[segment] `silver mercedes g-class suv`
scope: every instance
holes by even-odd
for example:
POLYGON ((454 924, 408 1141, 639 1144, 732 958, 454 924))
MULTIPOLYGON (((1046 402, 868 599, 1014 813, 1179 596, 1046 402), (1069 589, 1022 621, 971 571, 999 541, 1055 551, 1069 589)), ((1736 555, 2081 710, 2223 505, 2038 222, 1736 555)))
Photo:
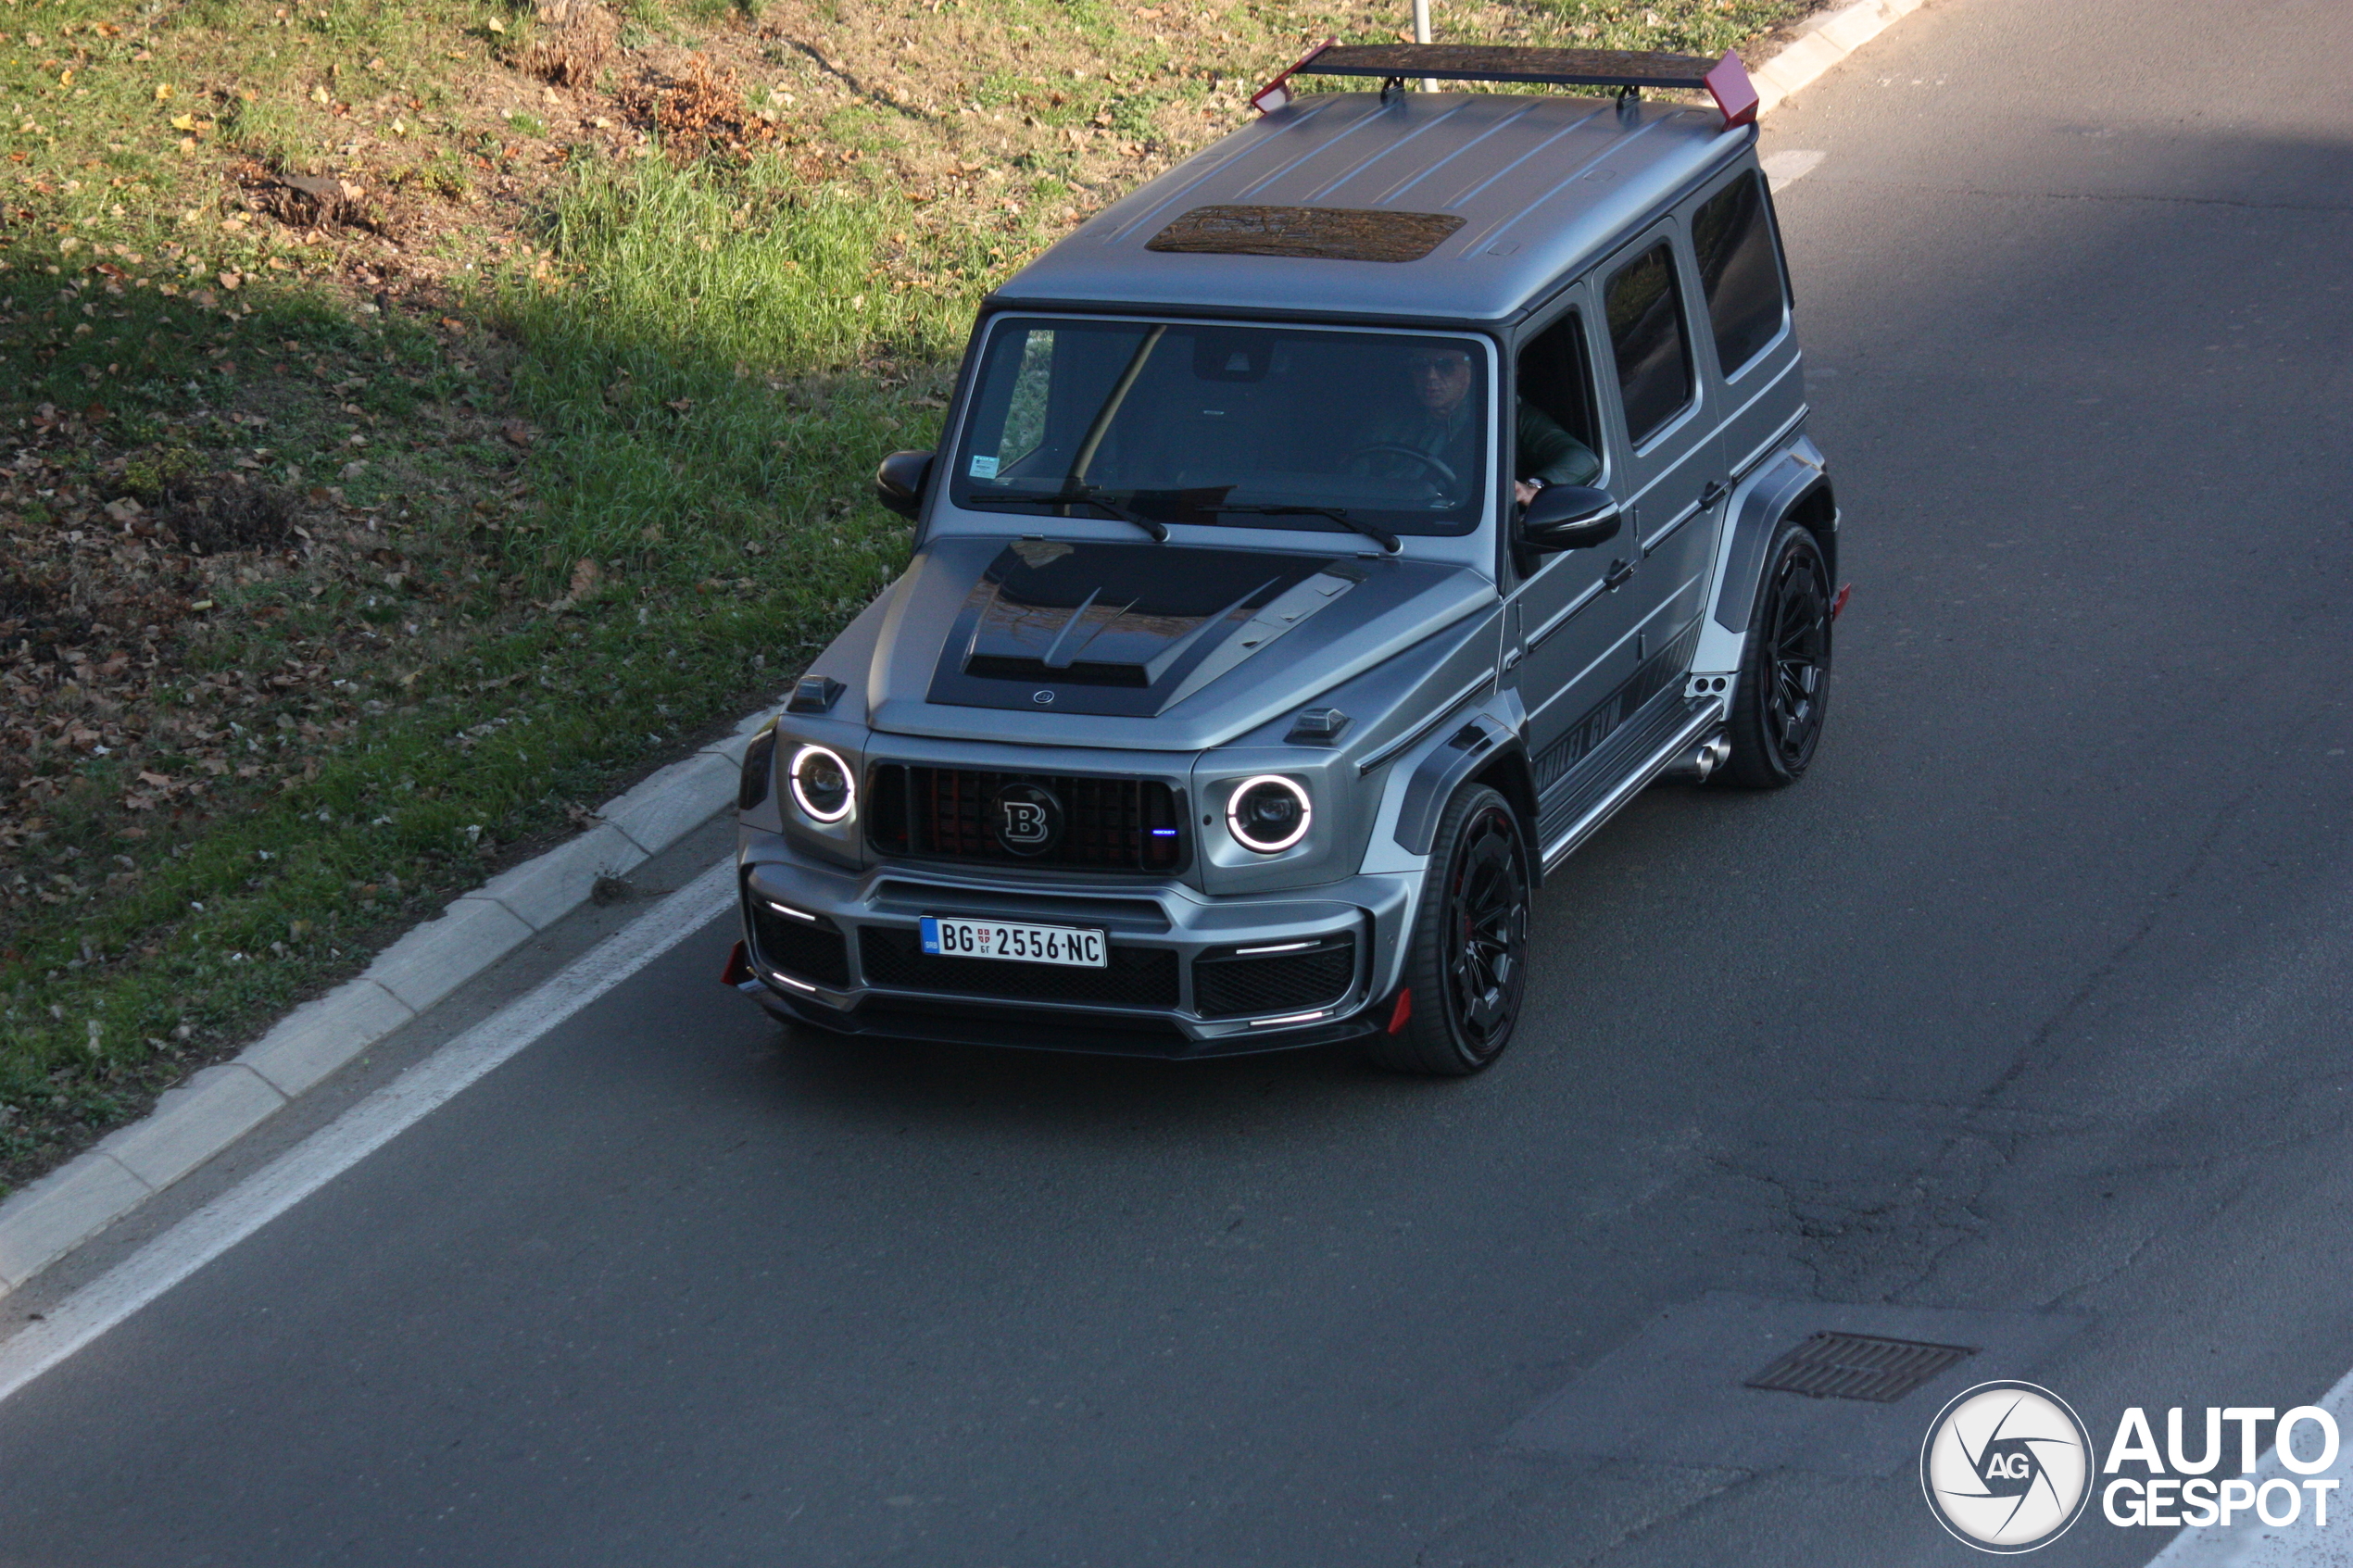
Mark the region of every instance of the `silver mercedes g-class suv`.
POLYGON ((1807 415, 1783 255, 1755 149, 1755 95, 1737 59, 1526 49, 1326 45, 1258 95, 1262 118, 1091 219, 985 300, 935 454, 896 453, 880 467, 877 496, 918 524, 911 565, 814 662, 747 757, 739 800, 743 934, 728 978, 790 1022, 856 1034, 1197 1057, 1360 1038, 1389 1067, 1451 1075, 1485 1068, 1510 1041, 1526 983, 1531 888, 1632 796, 1661 775, 1785 785, 1805 771, 1820 737, 1831 667, 1838 513, 1807 415), (1616 95, 1406 90, 1436 78, 1616 87, 1616 95), (1379 92, 1299 95, 1294 76, 1380 77, 1379 92), (1714 109, 1643 98, 1642 89, 1706 87, 1714 109))

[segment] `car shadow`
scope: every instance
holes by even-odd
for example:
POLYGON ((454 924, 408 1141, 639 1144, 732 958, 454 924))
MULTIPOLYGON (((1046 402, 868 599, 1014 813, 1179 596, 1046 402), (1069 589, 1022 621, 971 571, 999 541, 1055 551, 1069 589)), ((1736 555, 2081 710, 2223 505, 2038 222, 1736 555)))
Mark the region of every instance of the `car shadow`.
POLYGON ((1277 1110, 1284 1115, 1365 1097, 1387 1098, 1431 1085, 1378 1072, 1353 1044, 1202 1059, 1170 1060, 1055 1050, 843 1036, 807 1027, 779 1028, 771 1064, 775 1090, 798 1108, 943 1123, 1059 1124, 1088 1135, 1181 1128, 1188 1123, 1223 1122, 1239 1111, 1277 1110))

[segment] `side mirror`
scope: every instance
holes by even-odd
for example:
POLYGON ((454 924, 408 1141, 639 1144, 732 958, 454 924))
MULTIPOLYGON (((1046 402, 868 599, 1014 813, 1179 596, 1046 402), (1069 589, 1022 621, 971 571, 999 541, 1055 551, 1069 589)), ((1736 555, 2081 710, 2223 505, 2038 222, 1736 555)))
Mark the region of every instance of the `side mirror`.
POLYGON ((875 475, 875 496, 878 503, 890 511, 913 521, 917 515, 923 492, 936 456, 929 450, 905 450, 892 453, 881 462, 875 475))
POLYGON ((1528 548, 1547 553, 1592 547, 1617 536, 1623 519, 1618 503, 1607 491, 1581 486, 1554 485, 1540 492, 1528 507, 1520 523, 1520 540, 1528 548))

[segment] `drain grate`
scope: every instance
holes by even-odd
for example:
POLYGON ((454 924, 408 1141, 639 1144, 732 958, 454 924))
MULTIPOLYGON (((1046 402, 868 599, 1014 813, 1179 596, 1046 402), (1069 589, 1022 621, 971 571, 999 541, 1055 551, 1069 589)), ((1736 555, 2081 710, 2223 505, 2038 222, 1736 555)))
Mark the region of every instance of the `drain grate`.
POLYGON ((1748 1380, 1748 1387, 1800 1393, 1810 1397, 1883 1402, 1896 1401, 1974 1352, 1975 1348, 1844 1333, 1817 1332, 1748 1380))

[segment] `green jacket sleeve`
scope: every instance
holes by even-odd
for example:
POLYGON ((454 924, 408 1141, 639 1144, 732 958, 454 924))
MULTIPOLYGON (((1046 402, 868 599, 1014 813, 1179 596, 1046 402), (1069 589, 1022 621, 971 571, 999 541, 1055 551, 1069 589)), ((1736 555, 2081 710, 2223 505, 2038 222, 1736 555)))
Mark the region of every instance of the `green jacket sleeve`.
POLYGON ((1516 426, 1516 470, 1518 478, 1541 481, 1547 484, 1587 484, 1599 475, 1601 464, 1597 455, 1539 408, 1521 398, 1517 404, 1516 426))

